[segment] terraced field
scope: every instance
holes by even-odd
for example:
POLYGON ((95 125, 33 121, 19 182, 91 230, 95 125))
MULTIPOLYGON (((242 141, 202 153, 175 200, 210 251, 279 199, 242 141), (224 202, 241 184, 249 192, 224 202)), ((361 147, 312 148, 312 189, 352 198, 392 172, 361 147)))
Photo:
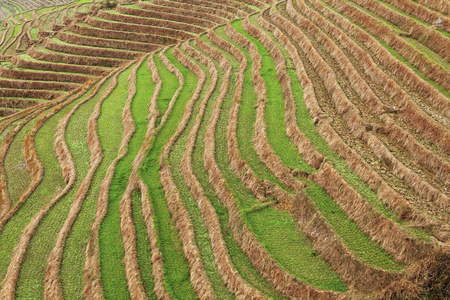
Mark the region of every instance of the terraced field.
POLYGON ((11 9, 1 28, 0 59, 0 299, 450 299, 450 2, 446 0, 281 0, 192 0, 33 2, 1 1, 11 9))

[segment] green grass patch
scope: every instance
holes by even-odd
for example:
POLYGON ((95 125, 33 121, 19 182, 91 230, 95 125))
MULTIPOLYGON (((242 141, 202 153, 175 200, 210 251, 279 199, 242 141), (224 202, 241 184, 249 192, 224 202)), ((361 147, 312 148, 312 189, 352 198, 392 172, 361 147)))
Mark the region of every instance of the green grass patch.
MULTIPOLYGON (((0 242, 2 246, 0 249, 0 277, 3 278, 5 274, 10 261, 12 250, 19 240, 23 229, 28 224, 30 220, 43 206, 57 195, 65 185, 61 172, 60 167, 54 154, 53 146, 54 142, 54 135, 57 129, 58 120, 62 117, 79 101, 88 95, 88 92, 73 103, 65 107, 57 114, 48 120, 36 135, 35 146, 39 157, 46 171, 45 176, 33 195, 27 200, 19 211, 10 220, 4 227, 0 237, 0 242)), ((32 286, 33 290, 31 295, 26 295, 27 297, 34 298, 32 294, 42 296, 42 281, 38 275, 34 276, 36 274, 45 275, 38 270, 45 270, 45 265, 47 257, 45 255, 35 260, 26 257, 24 263, 27 267, 27 272, 20 273, 18 290, 16 296, 22 296, 21 289, 28 292, 28 287, 32 286), (23 287, 21 279, 29 274, 32 278, 23 287), (29 265, 26 261, 31 262, 29 265)), ((41 253, 48 253, 53 244, 56 233, 54 229, 48 232, 45 240, 40 249, 41 253)), ((31 250, 36 240, 35 238, 43 231, 39 227, 28 249, 31 250)), ((59 222, 50 218, 44 218, 43 222, 59 222)))
MULTIPOLYGON (((183 179, 180 169, 182 157, 185 149, 188 136, 195 121, 200 104, 211 83, 212 79, 206 66, 200 65, 207 76, 203 89, 199 98, 196 102, 190 119, 185 129, 172 148, 169 158, 174 181, 182 197, 184 205, 192 222, 194 229, 195 238, 205 269, 207 275, 217 298, 224 299, 233 299, 234 297, 225 286, 215 264, 212 247, 207 229, 203 221, 202 215, 196 201, 192 196, 186 184, 183 179)), ((209 100, 207 106, 213 106, 218 94, 218 86, 209 100)), ((179 68, 185 78, 189 76, 190 71, 186 68, 179 68)), ((192 94, 185 94, 180 96, 191 98, 192 94)))
MULTIPOLYGON (((367 200, 380 212, 386 217, 392 219, 401 224, 403 223, 394 212, 387 207, 382 202, 360 177, 341 159, 320 135, 317 131, 314 125, 308 109, 303 99, 303 92, 298 78, 294 69, 286 70, 291 78, 291 86, 297 106, 297 119, 299 128, 322 154, 326 156, 329 161, 333 162, 334 167, 353 188, 362 196, 367 200)), ((355 247, 352 250, 364 256, 366 260, 383 263, 384 260, 387 268, 400 269, 401 265, 388 261, 392 259, 386 260, 382 257, 373 259, 364 252, 355 247)), ((426 240, 430 238, 423 232, 418 229, 405 228, 409 233, 426 240)), ((333 211, 327 218, 335 217, 339 208, 330 203, 324 206, 322 203, 323 210, 333 211)), ((309 182, 310 188, 307 193, 315 200, 315 196, 318 192, 314 184, 309 182)), ((351 231, 345 231, 339 230, 337 223, 335 223, 337 227, 333 227, 339 234, 344 236, 346 232, 350 233, 351 231)), ((343 239, 350 242, 353 234, 356 233, 347 234, 348 237, 343 239)), ((354 224, 347 224, 346 226, 354 227, 354 224)), ((316 203, 320 210, 321 203, 316 203)), ((358 238, 362 241, 365 239, 362 236, 358 238)), ((286 56, 287 61, 291 64, 290 59, 286 56)), ((383 250, 380 254, 384 253, 383 250)))
MULTIPOLYGON (((180 95, 176 101, 167 121, 152 142, 152 147, 149 151, 140 169, 140 173, 149 190, 149 196, 154 212, 154 221, 163 260, 165 286, 167 290, 173 298, 192 299, 197 298, 190 281, 190 273, 188 264, 185 258, 175 225, 171 220, 170 213, 167 207, 165 200, 164 192, 161 185, 159 171, 160 167, 159 162, 160 156, 167 141, 174 133, 183 114, 185 106, 188 100, 180 95)), ((182 89, 182 94, 189 93, 193 93, 196 85, 196 79, 193 75, 185 79, 185 83, 182 89)), ((181 68, 180 63, 172 56, 171 49, 165 53, 175 66, 181 68)), ((174 92, 178 85, 171 87, 174 92)), ((160 73, 161 78, 167 75, 160 73)))
MULTIPOLYGON (((260 159, 252 143, 254 134, 254 126, 256 119, 256 111, 255 106, 257 97, 252 80, 252 61, 247 51, 232 41, 227 40, 239 49, 247 56, 248 66, 244 76, 244 82, 242 94, 240 102, 237 131, 238 144, 242 159, 245 160, 258 177, 263 180, 268 180, 276 183, 284 188, 284 187, 265 165, 260 159)), ((224 27, 219 27, 216 31, 217 34, 223 38, 227 37, 224 31, 224 27)))
POLYGON ((31 180, 31 178, 27 170, 25 160, 23 156, 23 143, 30 130, 34 127, 35 123, 31 121, 24 126, 17 134, 9 148, 5 158, 4 165, 6 180, 8 184, 7 191, 12 205, 18 201, 23 192, 28 186, 31 180))
MULTIPOLYGON (((24 261, 23 270, 28 270, 21 273, 18 289, 23 297, 30 297, 27 295, 32 295, 37 298, 43 293, 42 286, 44 280, 46 264, 49 253, 53 249, 55 240, 49 238, 49 232, 56 238, 68 214, 71 204, 74 199, 79 187, 89 168, 89 162, 90 154, 88 150, 86 138, 87 132, 86 126, 88 118, 96 102, 106 90, 108 84, 103 84, 96 96, 81 106, 70 120, 68 124, 65 136, 68 145, 74 159, 77 170, 77 179, 74 186, 65 197, 61 199, 58 203, 48 214, 43 220, 33 238, 27 251, 27 255, 24 261), (33 285, 27 284, 34 281, 33 285), (39 285, 35 284, 39 279, 39 285)), ((71 271, 82 276, 83 268, 84 264, 74 264, 71 271)), ((73 252, 74 258, 84 254, 84 251, 79 251, 82 253, 73 252)), ((81 291, 82 286, 77 287, 81 291)))
MULTIPOLYGON (((298 278, 305 283, 313 285, 322 289, 344 291, 347 289, 345 284, 320 257, 316 256, 309 241, 289 214, 269 207, 258 211, 243 217, 251 230, 273 258, 290 273, 298 278)), ((241 210, 248 209, 259 203, 245 187, 241 181, 234 175, 230 168, 227 156, 226 137, 226 128, 228 121, 229 101, 223 106, 221 116, 216 131, 216 160, 228 185, 233 193, 241 210)), ((229 39, 219 31, 215 31, 223 38, 229 39)))
MULTIPOLYGON (((154 279, 152 275, 152 268, 151 255, 150 244, 147 233, 144 221, 144 217, 142 213, 142 208, 141 199, 142 195, 138 192, 135 192, 133 196, 132 208, 133 210, 133 219, 135 224, 136 232, 136 244, 138 261, 139 267, 141 271, 141 277, 147 294, 150 299, 156 300, 157 298, 153 291, 154 287, 154 279)), ((148 201, 145 198, 144 201, 148 201)))
MULTIPOLYGON (((124 251, 120 229, 120 221, 119 204, 127 185, 132 163, 144 140, 147 129, 147 125, 148 105, 150 100, 149 93, 151 96, 154 86, 151 77, 151 73, 148 71, 145 62, 138 68, 136 86, 137 92, 131 104, 131 109, 136 128, 136 130, 129 143, 129 148, 127 154, 119 162, 116 167, 114 175, 110 188, 109 207, 108 212, 101 226, 100 233, 100 252, 102 283, 106 298, 117 299, 121 299, 129 297, 125 276, 123 263, 124 251)), ((131 72, 131 68, 119 76, 119 84, 117 88, 119 93, 116 98, 116 103, 110 106, 104 108, 116 112, 116 117, 120 117, 120 123, 122 112, 116 108, 117 101, 121 101, 125 104, 128 94, 128 76, 131 72)), ((108 124, 108 131, 111 131, 114 126, 113 120, 110 118, 108 124)), ((99 131, 102 137, 102 131, 99 131)))
MULTIPOLYGON (((203 162, 204 144, 204 138, 206 131, 207 123, 211 116, 213 107, 208 105, 200 127, 193 154, 193 169, 196 176, 205 191, 205 196, 209 199, 215 210, 218 216, 223 237, 226 244, 229 255, 234 266, 244 280, 252 286, 259 290, 272 299, 283 299, 282 295, 275 291, 271 285, 264 280, 248 258, 244 253, 230 232, 228 211, 216 196, 215 192, 208 179, 208 174, 204 168, 203 162)), ((231 101, 234 89, 235 79, 236 75, 232 74, 229 91, 222 105, 224 107, 230 108, 231 101)), ((226 52, 221 51, 234 66, 234 71, 238 70, 239 63, 235 60, 226 52)), ((214 47, 214 45, 207 39, 205 35, 202 35, 202 39, 214 47)), ((219 70, 219 75, 223 77, 223 70, 219 70)), ((217 67, 217 62, 214 61, 217 67)))
MULTIPOLYGON (((282 88, 276 76, 275 67, 273 60, 270 54, 258 40, 247 33, 242 27, 242 21, 237 21, 232 23, 233 27, 249 39, 252 43, 256 45, 262 58, 262 64, 261 75, 265 81, 267 92, 266 97, 268 101, 265 112, 265 119, 267 126, 267 134, 269 143, 277 155, 284 164, 296 169, 301 169, 312 173, 314 169, 304 162, 298 153, 297 149, 286 134, 286 128, 284 120, 285 113, 284 104, 284 100, 282 88)), ((249 53, 243 49, 240 50, 244 51, 249 59, 249 53)), ((257 18, 257 14, 252 19, 257 18)))
POLYGON ((162 62, 159 57, 159 51, 157 56, 155 55, 154 59, 162 84, 160 92, 158 99, 157 105, 160 115, 157 121, 157 125, 159 125, 163 116, 168 108, 170 102, 172 98, 174 93, 179 87, 179 82, 177 77, 171 72, 167 68, 162 62))

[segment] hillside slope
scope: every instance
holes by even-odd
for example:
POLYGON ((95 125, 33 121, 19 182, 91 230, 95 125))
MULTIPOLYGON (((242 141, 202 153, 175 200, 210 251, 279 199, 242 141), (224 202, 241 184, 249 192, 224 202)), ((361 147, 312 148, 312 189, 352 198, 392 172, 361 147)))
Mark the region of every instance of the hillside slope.
POLYGON ((0 299, 235 299, 444 299, 450 296, 450 56, 450 26, 446 2, 371 0, 263 0, 155 0, 115 3, 82 1, 16 15, 5 20, 0 43, 0 214, 0 299), (440 16, 442 21, 438 27, 432 25, 440 16))

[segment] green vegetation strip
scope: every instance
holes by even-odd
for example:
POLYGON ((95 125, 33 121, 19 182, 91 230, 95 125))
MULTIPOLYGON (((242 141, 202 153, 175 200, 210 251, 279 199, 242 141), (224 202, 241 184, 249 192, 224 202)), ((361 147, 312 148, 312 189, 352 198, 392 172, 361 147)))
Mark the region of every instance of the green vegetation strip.
POLYGON ((27 188, 31 180, 29 173, 26 167, 26 163, 23 156, 23 143, 28 133, 33 127, 36 124, 33 122, 29 122, 20 130, 11 144, 6 155, 4 163, 4 167, 5 171, 6 179, 8 183, 8 195, 10 199, 12 205, 14 205, 19 199, 24 190, 27 188))
MULTIPOLYGON (((348 215, 344 213, 334 201, 318 186, 312 182, 308 182, 309 189, 306 191, 314 201, 317 207, 323 214, 331 226, 344 241, 351 250, 361 259, 379 268, 392 269, 398 269, 403 266, 397 263, 382 249, 365 235, 354 222, 350 221, 348 215)), ((277 154, 287 166, 310 172, 314 169, 300 165, 298 166, 293 165, 292 162, 303 161, 295 148, 290 151, 284 149, 289 149, 287 143, 295 147, 285 134, 285 126, 284 119, 278 116, 283 115, 284 105, 281 86, 276 76, 274 64, 269 53, 259 41, 247 33, 241 28, 237 29, 244 34, 257 46, 260 53, 264 58, 261 73, 266 83, 267 89, 267 95, 273 108, 267 107, 267 112, 272 111, 278 111, 277 115, 267 113, 266 118, 272 118, 272 123, 278 123, 279 132, 274 132, 273 135, 269 135, 269 140, 277 154), (287 144, 280 148, 281 140, 272 138, 274 136, 284 136, 286 140, 282 141, 287 144)), ((308 137, 314 135, 315 139, 320 141, 322 147, 318 150, 323 150, 325 145, 328 149, 327 155, 334 155, 333 159, 346 167, 343 161, 330 149, 326 143, 315 130, 311 116, 308 114, 297 117, 300 122, 307 122, 310 126, 308 137)), ((291 77, 293 94, 297 103, 304 103, 302 90, 294 69, 287 69, 288 73, 291 77)), ((376 197, 370 189, 354 174, 349 173, 354 177, 353 183, 360 183, 359 190, 364 189, 365 194, 373 194, 372 197, 376 197)), ((343 176, 347 181, 351 176, 343 176)), ((269 127, 275 129, 278 127, 274 125, 269 127)), ((382 202, 377 199, 374 199, 380 204, 382 202)), ((255 26, 255 18, 252 19, 255 26)), ((337 171, 343 171, 342 167, 337 171)), ((347 171, 352 171, 347 167, 347 171)))
MULTIPOLYGON (((256 211, 243 217, 247 224, 261 243, 275 260, 289 272, 304 282, 322 289, 340 291, 344 291, 347 289, 345 283, 331 269, 312 249, 312 245, 302 232, 289 213, 279 211, 271 207, 265 209, 256 211)), ((226 126, 228 122, 228 115, 231 103, 227 102, 223 106, 221 116, 219 120, 216 132, 216 160, 228 185, 233 192, 236 199, 241 210, 248 209, 259 203, 234 174, 230 168, 227 155, 226 136, 226 126)), ((219 29, 217 33, 223 38, 231 42, 219 29)))
MULTIPOLYGON (((202 215, 196 201, 192 196, 184 180, 180 171, 181 161, 186 145, 186 141, 197 116, 196 112, 198 111, 201 102, 211 83, 212 79, 206 66, 200 65, 207 76, 202 92, 194 107, 192 115, 184 131, 180 136, 175 144, 172 148, 169 158, 173 179, 177 186, 194 227, 195 238, 207 274, 217 298, 224 299, 233 299, 234 297, 225 286, 215 264, 212 247, 207 229, 203 221, 202 215)), ((214 93, 207 103, 207 107, 212 107, 219 93, 219 89, 221 82, 219 81, 214 93)), ((179 68, 185 78, 190 72, 187 68, 179 68)), ((190 98, 192 94, 187 94, 183 96, 190 98)))
MULTIPOLYGON (((104 291, 105 298, 112 299, 119 299, 129 298, 123 263, 124 251, 120 228, 120 223, 119 204, 127 185, 132 163, 144 140, 147 129, 147 124, 148 106, 154 86, 151 78, 151 74, 144 62, 139 68, 136 77, 136 86, 137 92, 132 101, 131 109, 136 130, 129 143, 128 153, 119 162, 116 167, 114 176, 110 188, 109 206, 107 214, 101 226, 100 233, 100 255, 102 284, 104 291)), ((114 110, 116 115, 116 120, 109 119, 107 128, 103 131, 99 128, 100 137, 108 137, 110 131, 114 131, 114 124, 119 122, 118 116, 121 124, 122 109, 117 109, 116 102, 125 103, 128 96, 128 79, 131 69, 129 69, 119 77, 118 93, 116 100, 117 101, 104 109, 114 110)), ((141 222, 140 226, 145 226, 141 222)))
MULTIPOLYGON (((165 196, 160 181, 159 168, 160 170, 159 160, 163 149, 168 139, 173 135, 184 112, 184 108, 189 98, 181 95, 192 94, 196 85, 196 77, 192 75, 185 78, 185 82, 180 94, 167 120, 164 125, 153 140, 152 148, 149 151, 140 169, 140 173, 149 190, 149 195, 154 213, 155 228, 158 234, 159 243, 163 260, 164 274, 164 281, 167 290, 174 299, 192 299, 197 297, 190 282, 190 273, 188 264, 185 258, 175 225, 171 220, 170 214, 165 200, 165 196)), ((168 85, 166 81, 168 73, 171 72, 166 68, 158 68, 161 79, 163 83, 161 93, 170 93, 166 90, 172 91, 172 96, 179 84, 173 85, 168 85)), ((165 53, 169 60, 178 68, 182 67, 180 63, 175 59, 171 53, 171 49, 165 53)))
POLYGON ((133 219, 135 224, 136 230, 136 246, 138 258, 139 267, 141 271, 141 276, 147 294, 149 298, 155 300, 157 299, 156 295, 153 291, 154 287, 154 279, 152 275, 152 268, 150 244, 147 233, 144 221, 144 217, 142 213, 141 195, 139 192, 135 192, 133 196, 132 204, 133 214, 133 219))
MULTIPOLYGON (((238 119, 237 134, 239 149, 240 150, 242 159, 245 160, 259 178, 263 180, 268 180, 276 183, 283 187, 284 187, 265 165, 260 159, 252 143, 254 135, 254 126, 256 119, 256 112, 255 108, 257 96, 255 92, 252 80, 252 61, 247 51, 232 41, 228 41, 243 51, 247 58, 248 66, 244 76, 244 84, 240 103, 238 119)), ((215 32, 221 36, 226 37, 224 27, 219 27, 215 32)))
MULTIPOLYGON (((99 186, 106 173, 106 171, 111 162, 115 159, 122 137, 123 130, 121 120, 121 115, 123 104, 123 86, 127 81, 127 75, 120 74, 119 77, 120 82, 110 96, 105 99, 102 105, 102 111, 98 121, 98 129, 104 156, 102 162, 92 180, 91 188, 84 201, 83 206, 70 234, 67 239, 62 262, 61 272, 62 284, 64 296, 68 299, 74 299, 78 297, 82 294, 83 286, 83 270, 85 262, 85 251, 91 226, 94 220, 96 211, 99 186), (111 130, 111 122, 115 122, 114 130, 111 130)), ((86 125, 92 111, 98 101, 94 101, 83 106, 79 113, 73 119, 86 125)), ((75 134, 73 141, 68 145, 72 148, 78 147, 83 147, 84 151, 89 151, 83 144, 86 139, 86 132, 83 132, 83 136, 78 138, 75 134)), ((105 84, 109 87, 110 79, 105 84)))
POLYGON ((162 73, 160 76, 163 82, 162 88, 158 97, 157 107, 160 113, 157 122, 157 126, 159 125, 163 116, 168 108, 173 95, 179 83, 177 78, 175 74, 171 73, 163 63, 159 57, 159 55, 155 55, 154 61, 160 73, 162 73))
MULTIPOLYGON (((54 116, 47 120, 36 136, 35 145, 37 153, 46 171, 43 179, 33 195, 27 200, 19 211, 10 220, 4 227, 0 235, 0 278, 3 278, 10 262, 12 250, 17 243, 22 233, 23 228, 27 225, 32 217, 48 202, 55 196, 56 192, 66 185, 62 177, 61 170, 53 151, 54 137, 59 119, 63 117, 76 103, 88 96, 90 90, 73 103, 67 106, 54 116)), ((57 232, 54 228, 58 228, 65 216, 60 215, 60 209, 65 209, 64 205, 56 205, 50 212, 56 210, 60 219, 55 220, 51 217, 45 217, 42 222, 47 224, 54 223, 49 227, 45 227, 53 229, 47 231, 41 230, 39 227, 30 243, 29 252, 36 250, 41 251, 41 256, 33 257, 36 260, 25 258, 24 265, 26 264, 27 269, 21 268, 27 272, 21 272, 18 284, 17 296, 33 299, 41 297, 43 292, 42 288, 43 278, 45 270, 46 256, 54 245, 53 243, 56 237, 57 232), (36 248, 32 248, 43 235, 42 245, 36 248), (26 282, 21 281, 23 277, 28 275, 30 272, 30 280, 26 282), (21 291, 29 292, 28 286, 33 288, 30 294, 23 294, 21 291)))
MULTIPOLYGON (((233 27, 246 37, 257 46, 259 52, 262 57, 262 64, 261 75, 265 81, 267 92, 267 100, 268 102, 266 106, 265 119, 267 126, 267 133, 268 139, 277 156, 281 159, 284 164, 296 169, 301 169, 306 171, 313 172, 314 170, 300 158, 297 149, 290 140, 287 135, 284 119, 285 114, 283 92, 276 76, 274 63, 270 54, 258 40, 247 33, 245 31, 242 27, 242 21, 237 21, 232 23, 233 27)), ((240 49, 246 53, 248 59, 250 59, 249 53, 243 49, 240 49)), ((256 18, 257 14, 253 17, 256 18)))
MULTIPOLYGON (((283 299, 282 295, 275 291, 272 286, 263 279, 256 268, 252 264, 248 257, 244 253, 230 232, 228 212, 217 197, 213 188, 209 182, 208 175, 204 167, 203 155, 205 147, 203 143, 208 121, 212 113, 212 106, 207 106, 203 120, 200 127, 193 154, 193 169, 196 176, 205 191, 205 196, 209 199, 217 214, 220 222, 222 234, 226 244, 228 252, 234 266, 242 278, 257 289, 261 291, 272 299, 283 299)), ((229 110, 233 94, 236 75, 233 73, 231 77, 230 86, 224 105, 228 105, 229 110)), ((218 48, 216 49, 221 51, 233 65, 233 69, 237 72, 240 64, 229 54, 218 48)), ((201 38, 209 44, 214 47, 204 34, 201 38)), ((223 70, 219 70, 219 76, 223 76, 223 70)))
MULTIPOLYGON (((94 106, 98 100, 106 90, 109 84, 109 79, 102 86, 96 96, 80 107, 70 120, 67 126, 65 138, 74 159, 77 170, 77 179, 71 191, 54 207, 42 221, 29 245, 22 269, 27 271, 21 272, 19 279, 17 294, 25 297, 39 298, 43 292, 43 285, 48 255, 53 248, 56 237, 68 214, 72 202, 78 190, 80 184, 86 175, 89 168, 89 164, 90 152, 88 151, 86 138, 87 132, 86 124, 94 106), (49 238, 49 232, 52 232, 52 239, 49 238)), ((72 268, 73 275, 82 275, 84 265, 77 269, 74 267, 79 267, 76 263, 72 268)), ((74 258, 78 258, 84 251, 80 251, 81 253, 74 252, 74 258)))

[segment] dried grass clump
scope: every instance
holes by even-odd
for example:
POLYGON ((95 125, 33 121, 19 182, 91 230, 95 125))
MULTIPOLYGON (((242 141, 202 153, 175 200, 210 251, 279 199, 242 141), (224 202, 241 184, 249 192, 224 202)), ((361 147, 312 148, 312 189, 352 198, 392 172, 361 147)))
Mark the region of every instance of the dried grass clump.
POLYGON ((247 15, 243 12, 250 13, 256 11, 247 5, 244 5, 245 1, 224 0, 219 3, 212 0, 174 0, 173 2, 189 3, 190 4, 200 6, 205 6, 219 10, 227 11, 231 13, 236 14, 242 17, 247 15))
POLYGON ((417 300, 421 299, 421 295, 423 291, 420 287, 410 281, 406 279, 402 278, 402 279, 395 281, 388 286, 379 293, 375 299, 380 300, 417 300))
POLYGON ((0 98, 0 107, 5 108, 9 108, 13 109, 15 108, 24 109, 32 107, 41 102, 37 101, 25 99, 5 98, 0 98))
POLYGON ((450 253, 448 250, 444 251, 440 251, 433 254, 421 261, 416 265, 411 268, 411 272, 407 275, 408 279, 415 283, 422 288, 426 297, 433 299, 446 299, 450 298, 450 253))
POLYGON ((106 70, 98 67, 73 65, 60 63, 51 63, 43 61, 42 62, 30 61, 24 60, 17 56, 13 56, 12 60, 11 60, 13 64, 20 68, 39 70, 48 71, 60 72, 73 73, 79 73, 83 74, 90 75, 100 76, 105 74, 106 70))
MULTIPOLYGON (((185 31, 178 30, 170 28, 150 26, 151 25, 134 24, 113 22, 109 22, 104 20, 89 17, 86 21, 86 24, 96 27, 110 30, 131 32, 145 34, 156 34, 159 36, 175 38, 179 40, 184 39, 188 39, 193 37, 193 35, 185 31)), ((130 35, 127 39, 131 37, 130 35)))
POLYGON ((99 38, 92 37, 74 34, 70 32, 66 31, 58 31, 57 36, 59 39, 67 43, 72 44, 86 46, 99 47, 128 50, 146 52, 152 51, 158 48, 159 46, 155 44, 129 41, 109 39, 99 38))
POLYGON ((144 43, 156 44, 161 45, 174 44, 178 42, 178 40, 169 36, 161 36, 157 34, 147 34, 131 32, 127 32, 114 30, 110 30, 98 28, 91 27, 81 26, 77 24, 70 24, 67 29, 79 35, 85 36, 94 37, 105 39, 121 40, 126 41, 130 41, 144 43))
POLYGON ((132 60, 137 58, 143 54, 131 51, 125 51, 112 49, 108 49, 92 47, 87 47, 72 45, 57 43, 50 39, 45 39, 44 44, 45 48, 52 51, 64 53, 78 55, 100 57, 104 57, 122 59, 132 60))
POLYGON ((193 25, 186 23, 175 22, 167 20, 142 17, 131 15, 111 13, 106 11, 100 11, 97 16, 103 19, 115 21, 125 23, 129 23, 143 25, 161 27, 159 28, 168 27, 177 30, 194 33, 199 33, 204 32, 204 29, 201 27, 193 25))
POLYGON ((204 27, 212 27, 217 24, 213 22, 205 19, 200 19, 188 16, 181 15, 154 11, 140 9, 136 9, 130 8, 120 5, 116 9, 119 13, 137 16, 141 17, 161 19, 166 20, 180 22, 194 25, 204 27))
POLYGON ((412 266, 405 271, 404 277, 399 280, 394 282, 388 286, 377 295, 376 299, 430 299, 446 299, 450 298, 450 254, 447 249, 447 252, 443 251, 433 252, 427 257, 412 266))
POLYGON ((103 67, 117 67, 126 62, 120 59, 108 58, 101 57, 83 56, 77 56, 69 54, 61 53, 56 53, 44 51, 34 47, 30 47, 27 52, 33 59, 49 62, 62 63, 74 65, 81 65, 103 67))
POLYGON ((25 89, 43 90, 62 91, 70 91, 75 89, 81 85, 77 84, 62 82, 43 82, 37 81, 13 80, 6 80, 0 77, 0 85, 2 88, 17 89, 25 89))
MULTIPOLYGON (((450 47, 450 40, 445 36, 435 31, 431 28, 426 27, 407 16, 405 16, 376 1, 352 0, 357 4, 373 12, 379 16, 397 26, 407 32, 407 35, 417 40, 438 54, 448 62, 450 61, 450 54, 448 50, 450 47)), ((397 1, 388 0, 391 4, 394 2, 399 6, 405 3, 413 3, 403 0, 397 1)), ((432 24, 439 16, 437 13, 435 16, 430 18, 428 22, 432 24)), ((415 8, 420 7, 417 4, 415 8)), ((449 29, 450 28, 443 28, 449 30, 449 29)), ((403 8, 407 8, 404 5, 403 8)), ((448 23, 448 17, 446 23, 448 23)))
POLYGON ((434 10, 438 12, 440 12, 446 15, 450 15, 450 2, 449 4, 447 0, 419 0, 415 1, 434 10))
MULTIPOLYGON (((230 20, 234 19, 237 17, 244 17, 246 14, 237 8, 232 6, 225 5, 221 3, 213 3, 205 1, 200 1, 201 4, 197 4, 200 2, 188 1, 190 2, 181 2, 162 0, 157 0, 152 3, 168 7, 173 7, 181 9, 197 11, 206 14, 211 15, 215 15, 225 19, 230 20), (220 9, 217 8, 220 7, 220 9)), ((238 2, 232 2, 234 3, 242 5, 242 3, 238 2)))
POLYGON ((19 89, 15 89, 11 88, 11 89, 2 88, 1 90, 0 88, 0 97, 4 97, 25 98, 35 98, 39 99, 52 100, 64 95, 63 93, 59 92, 43 90, 35 90, 19 89))
MULTIPOLYGON (((440 12, 435 12, 423 6, 410 1, 402 0, 386 0, 386 2, 398 8, 404 12, 408 13, 408 14, 428 23, 432 24, 441 16, 442 16, 440 12)), ((448 32, 450 31, 450 27, 443 26, 442 29, 448 32)), ((444 24, 448 24, 448 16, 443 19, 447 19, 447 22, 444 22, 444 24)), ((447 14, 450 13, 450 10, 449 10, 447 14)), ((434 2, 439 2, 438 0, 434 2)), ((420 2, 422 1, 417 1, 420 2)), ((448 3, 447 6, 448 8, 448 3)))
POLYGON ((199 11, 201 10, 195 9, 196 10, 190 9, 178 8, 174 6, 166 7, 168 6, 163 6, 142 2, 138 2, 138 5, 142 8, 149 11, 156 12, 167 13, 186 16, 189 17, 206 20, 217 23, 221 24, 227 22, 227 19, 215 14, 206 13, 199 11))
POLYGON ((23 80, 29 80, 48 81, 63 82, 84 83, 88 81, 90 77, 85 75, 77 74, 53 73, 48 72, 30 71, 26 71, 14 69, 6 69, 0 67, 0 76, 7 78, 23 80))

